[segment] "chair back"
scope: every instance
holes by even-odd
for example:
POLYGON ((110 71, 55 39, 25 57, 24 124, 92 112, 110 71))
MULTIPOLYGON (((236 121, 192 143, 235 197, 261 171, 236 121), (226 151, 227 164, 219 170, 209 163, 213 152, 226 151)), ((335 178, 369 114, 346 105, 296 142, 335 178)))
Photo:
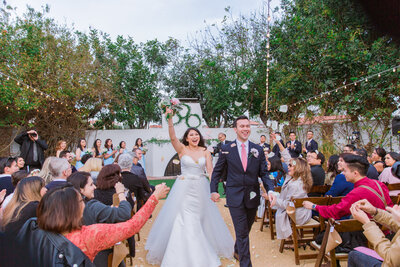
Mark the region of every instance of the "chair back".
POLYGON ((400 190, 400 183, 396 183, 392 184, 386 184, 389 191, 391 191, 400 190))
POLYGON ((315 193, 324 194, 329 191, 329 190, 331 186, 329 185, 315 185, 313 186, 312 186, 309 193, 315 193))
POLYGON ((328 205, 329 199, 331 198, 327 197, 309 197, 305 198, 293 198, 290 200, 294 203, 294 207, 296 208, 300 208, 303 207, 303 202, 305 201, 309 201, 317 205, 328 205))

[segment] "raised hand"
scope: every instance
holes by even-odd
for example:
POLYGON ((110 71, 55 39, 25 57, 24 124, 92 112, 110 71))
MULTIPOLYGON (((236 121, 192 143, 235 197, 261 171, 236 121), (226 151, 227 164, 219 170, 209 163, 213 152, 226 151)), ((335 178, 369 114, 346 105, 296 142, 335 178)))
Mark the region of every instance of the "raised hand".
POLYGON ((156 198, 158 200, 159 200, 166 197, 170 189, 165 183, 161 183, 161 184, 156 185, 153 194, 156 198))
POLYGON ((125 189, 124 185, 120 182, 117 182, 114 187, 116 191, 117 194, 122 193, 124 193, 125 189))

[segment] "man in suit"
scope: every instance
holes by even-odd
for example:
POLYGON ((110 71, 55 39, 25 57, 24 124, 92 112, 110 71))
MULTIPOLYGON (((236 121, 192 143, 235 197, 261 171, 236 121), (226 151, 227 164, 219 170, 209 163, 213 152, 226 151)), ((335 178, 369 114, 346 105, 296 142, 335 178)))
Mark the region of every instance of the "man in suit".
POLYGON ((12 183, 12 179, 11 175, 19 170, 17 163, 16 158, 8 157, 10 158, 5 158, 0 161, 0 191, 1 191, 6 188, 6 193, 5 197, 6 197, 12 193, 13 193, 15 188, 14 187, 12 183))
POLYGON ((249 247, 249 235, 260 201, 260 188, 258 178, 260 176, 266 189, 272 191, 274 187, 272 180, 267 177, 267 172, 265 156, 262 148, 258 145, 248 141, 250 133, 250 120, 245 116, 240 116, 234 122, 233 126, 237 136, 236 140, 223 146, 218 160, 213 171, 210 186, 211 194, 211 198, 214 202, 219 201, 220 196, 217 192, 218 180, 225 168, 227 171, 227 182, 226 199, 235 229, 236 238, 235 247, 235 256, 240 262, 240 267, 251 267, 251 263, 249 247))
MULTIPOLYGON (((281 158, 279 146, 276 144, 275 144, 272 150, 273 153, 280 158, 281 158)), ((282 139, 281 134, 280 132, 275 132, 276 140, 280 142, 284 147, 285 145, 282 139)))
POLYGON ((67 178, 71 175, 72 171, 71 165, 70 164, 67 159, 63 158, 52 158, 49 164, 49 171, 53 178, 52 181, 45 186, 47 190, 50 190, 57 187, 61 187, 67 184, 67 178))
POLYGON ((307 142, 305 144, 305 148, 304 146, 303 151, 306 155, 308 152, 317 151, 318 149, 318 144, 313 138, 313 131, 309 130, 307 133, 307 142))
MULTIPOLYGON (((226 138, 226 134, 224 133, 219 133, 218 136, 220 143, 218 143, 214 150, 213 156, 214 154, 214 156, 218 155, 219 157, 221 156, 220 154, 223 145, 230 143, 230 141, 227 141, 226 138)), ((223 192, 224 196, 226 193, 226 180, 227 174, 226 170, 224 170, 221 175, 219 182, 221 182, 223 183, 224 193, 223 192)), ((224 206, 227 207, 227 205, 224 206)))
POLYGON ((293 131, 289 133, 290 142, 289 140, 286 144, 286 148, 287 147, 292 158, 298 158, 302 150, 302 146, 300 142, 297 140, 296 139, 296 135, 293 131))
POLYGON ((265 135, 261 135, 260 138, 260 144, 259 144, 263 149, 263 150, 268 152, 266 153, 269 153, 271 149, 270 145, 266 143, 266 137, 265 135))
POLYGON ((22 132, 13 140, 20 145, 20 156, 24 159, 28 172, 34 169, 41 169, 45 159, 44 152, 48 147, 47 143, 44 140, 40 139, 38 134, 34 129, 22 132))

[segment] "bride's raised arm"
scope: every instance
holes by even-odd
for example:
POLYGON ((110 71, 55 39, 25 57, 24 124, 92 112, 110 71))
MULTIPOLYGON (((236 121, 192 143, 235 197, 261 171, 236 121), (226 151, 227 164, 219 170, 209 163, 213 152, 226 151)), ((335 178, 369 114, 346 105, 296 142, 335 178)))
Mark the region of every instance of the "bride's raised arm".
MULTIPOLYGON (((172 119, 172 117, 168 119, 168 130, 170 139, 173 146, 176 151, 179 155, 183 152, 184 146, 179 140, 176 136, 174 127, 172 119)), ((168 110, 167 111, 168 113, 168 110)))
POLYGON ((206 150, 206 170, 208 174, 210 180, 211 180, 212 174, 213 169, 212 158, 210 151, 206 150))

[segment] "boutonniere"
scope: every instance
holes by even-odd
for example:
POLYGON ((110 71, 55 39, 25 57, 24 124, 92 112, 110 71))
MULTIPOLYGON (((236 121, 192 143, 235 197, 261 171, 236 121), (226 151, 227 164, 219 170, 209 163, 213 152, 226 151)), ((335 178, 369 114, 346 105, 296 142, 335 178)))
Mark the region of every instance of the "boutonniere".
POLYGON ((236 147, 236 143, 233 143, 232 142, 231 147, 236 147))
POLYGON ((250 151, 250 153, 249 157, 254 156, 252 157, 258 158, 259 154, 259 152, 256 148, 252 148, 250 151))

